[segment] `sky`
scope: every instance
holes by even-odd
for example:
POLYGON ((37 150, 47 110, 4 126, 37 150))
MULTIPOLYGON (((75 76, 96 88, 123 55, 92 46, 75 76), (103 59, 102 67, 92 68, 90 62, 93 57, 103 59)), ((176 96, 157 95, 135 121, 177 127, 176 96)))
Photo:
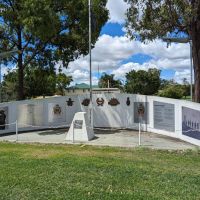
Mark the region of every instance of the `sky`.
MULTIPOLYGON (((120 79, 123 83, 125 80, 125 75, 132 70, 141 70, 139 69, 147 70, 150 68, 156 68, 161 70, 161 78, 168 79, 173 79, 181 84, 183 78, 187 78, 188 82, 190 79, 190 49, 189 44, 171 44, 167 49, 167 44, 159 40, 145 44, 139 41, 130 40, 126 35, 126 31, 124 25, 126 17, 125 15, 128 5, 122 0, 108 0, 107 7, 110 13, 108 22, 102 28, 100 36, 95 45, 95 47, 92 51, 92 77, 93 85, 99 84, 98 83, 99 78, 103 73, 114 74, 116 79, 120 79)), ((82 57, 72 62, 70 62, 68 68, 63 70, 63 72, 73 77, 73 81, 72 86, 76 83, 89 83, 89 56, 82 57)), ((2 66, 2 76, 7 72, 8 66, 2 66)), ((57 66, 60 66, 59 62, 57 66)))
MULTIPOLYGON (((100 37, 96 43, 95 47, 92 51, 93 84, 97 84, 98 80, 102 73, 114 74, 116 79, 125 80, 125 75, 132 70, 141 70, 139 69, 147 70, 150 68, 156 68, 161 70, 161 78, 168 79, 173 79, 181 84, 183 78, 187 78, 188 82, 190 79, 190 49, 189 44, 171 44, 168 48, 166 43, 158 40, 145 44, 139 41, 131 41, 126 35, 126 31, 124 27, 125 17, 125 13, 128 6, 123 0, 108 0, 107 7, 110 13, 109 20, 103 28, 102 28, 100 37)), ((78 59, 70 63, 66 73, 71 75, 74 81, 73 84, 78 83, 89 83, 89 55, 78 59)))

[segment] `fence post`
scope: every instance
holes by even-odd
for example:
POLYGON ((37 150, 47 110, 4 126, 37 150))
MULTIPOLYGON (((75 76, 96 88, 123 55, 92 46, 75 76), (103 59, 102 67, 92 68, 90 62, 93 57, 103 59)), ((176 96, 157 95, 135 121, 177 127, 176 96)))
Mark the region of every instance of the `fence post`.
POLYGON ((74 124, 75 122, 73 120, 73 129, 72 133, 73 133, 72 139, 72 143, 74 143, 74 124))
POLYGON ((141 146, 141 117, 139 117, 139 146, 141 146))
POLYGON ((16 141, 18 141, 18 121, 16 119, 16 141))

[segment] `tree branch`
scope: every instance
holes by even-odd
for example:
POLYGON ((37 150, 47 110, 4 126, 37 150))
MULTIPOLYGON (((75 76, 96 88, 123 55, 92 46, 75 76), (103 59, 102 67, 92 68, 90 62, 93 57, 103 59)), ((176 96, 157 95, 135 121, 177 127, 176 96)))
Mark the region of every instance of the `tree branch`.
POLYGON ((33 37, 30 37, 27 42, 22 49, 22 52, 26 49, 28 45, 29 45, 32 38, 33 37))
MULTIPOLYGON (((24 68, 33 60, 31 59, 35 59, 34 58, 37 54, 43 50, 45 50, 46 46, 49 42, 55 38, 55 36, 53 36, 49 38, 42 44, 38 44, 38 48, 36 48, 31 57, 30 56, 30 60, 29 58, 25 64, 24 62, 24 68)), ((64 29, 62 29, 58 31, 57 35, 61 33, 63 30, 64 29)))
POLYGON ((45 49, 46 45, 48 42, 47 42, 43 44, 41 48, 40 45, 38 45, 39 47, 35 49, 31 57, 24 63, 23 68, 25 68, 34 58, 38 53, 45 49))
POLYGON ((16 62, 18 60, 15 56, 11 55, 11 56, 16 62))

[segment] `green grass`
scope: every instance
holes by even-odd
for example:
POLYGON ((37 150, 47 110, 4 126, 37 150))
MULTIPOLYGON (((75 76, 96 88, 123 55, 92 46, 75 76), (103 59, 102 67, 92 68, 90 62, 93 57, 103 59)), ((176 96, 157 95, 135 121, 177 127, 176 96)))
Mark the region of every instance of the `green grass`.
POLYGON ((176 152, 172 151, 160 151, 145 149, 130 149, 99 147, 63 145, 32 145, 22 144, 0 143, 0 199, 5 200, 9 199, 14 200, 19 199, 38 200, 36 199, 46 200, 67 199, 65 200, 78 199, 82 200, 87 199, 101 199, 103 200, 110 199, 114 200, 119 199, 138 199, 156 199, 160 200, 165 199, 177 199, 184 200, 200 199, 200 153, 198 150, 189 152, 181 151, 176 152))
POLYGON ((183 100, 191 101, 191 96, 186 96, 186 98, 184 97, 182 97, 182 101, 183 100))

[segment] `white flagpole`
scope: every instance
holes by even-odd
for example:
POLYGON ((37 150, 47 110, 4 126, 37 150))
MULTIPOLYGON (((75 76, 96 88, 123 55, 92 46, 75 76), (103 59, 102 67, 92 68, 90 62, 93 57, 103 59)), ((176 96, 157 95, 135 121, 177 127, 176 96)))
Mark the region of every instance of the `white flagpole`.
POLYGON ((91 46, 91 0, 89 0, 89 60, 90 76, 90 124, 93 129, 93 108, 92 93, 92 61, 91 46))

